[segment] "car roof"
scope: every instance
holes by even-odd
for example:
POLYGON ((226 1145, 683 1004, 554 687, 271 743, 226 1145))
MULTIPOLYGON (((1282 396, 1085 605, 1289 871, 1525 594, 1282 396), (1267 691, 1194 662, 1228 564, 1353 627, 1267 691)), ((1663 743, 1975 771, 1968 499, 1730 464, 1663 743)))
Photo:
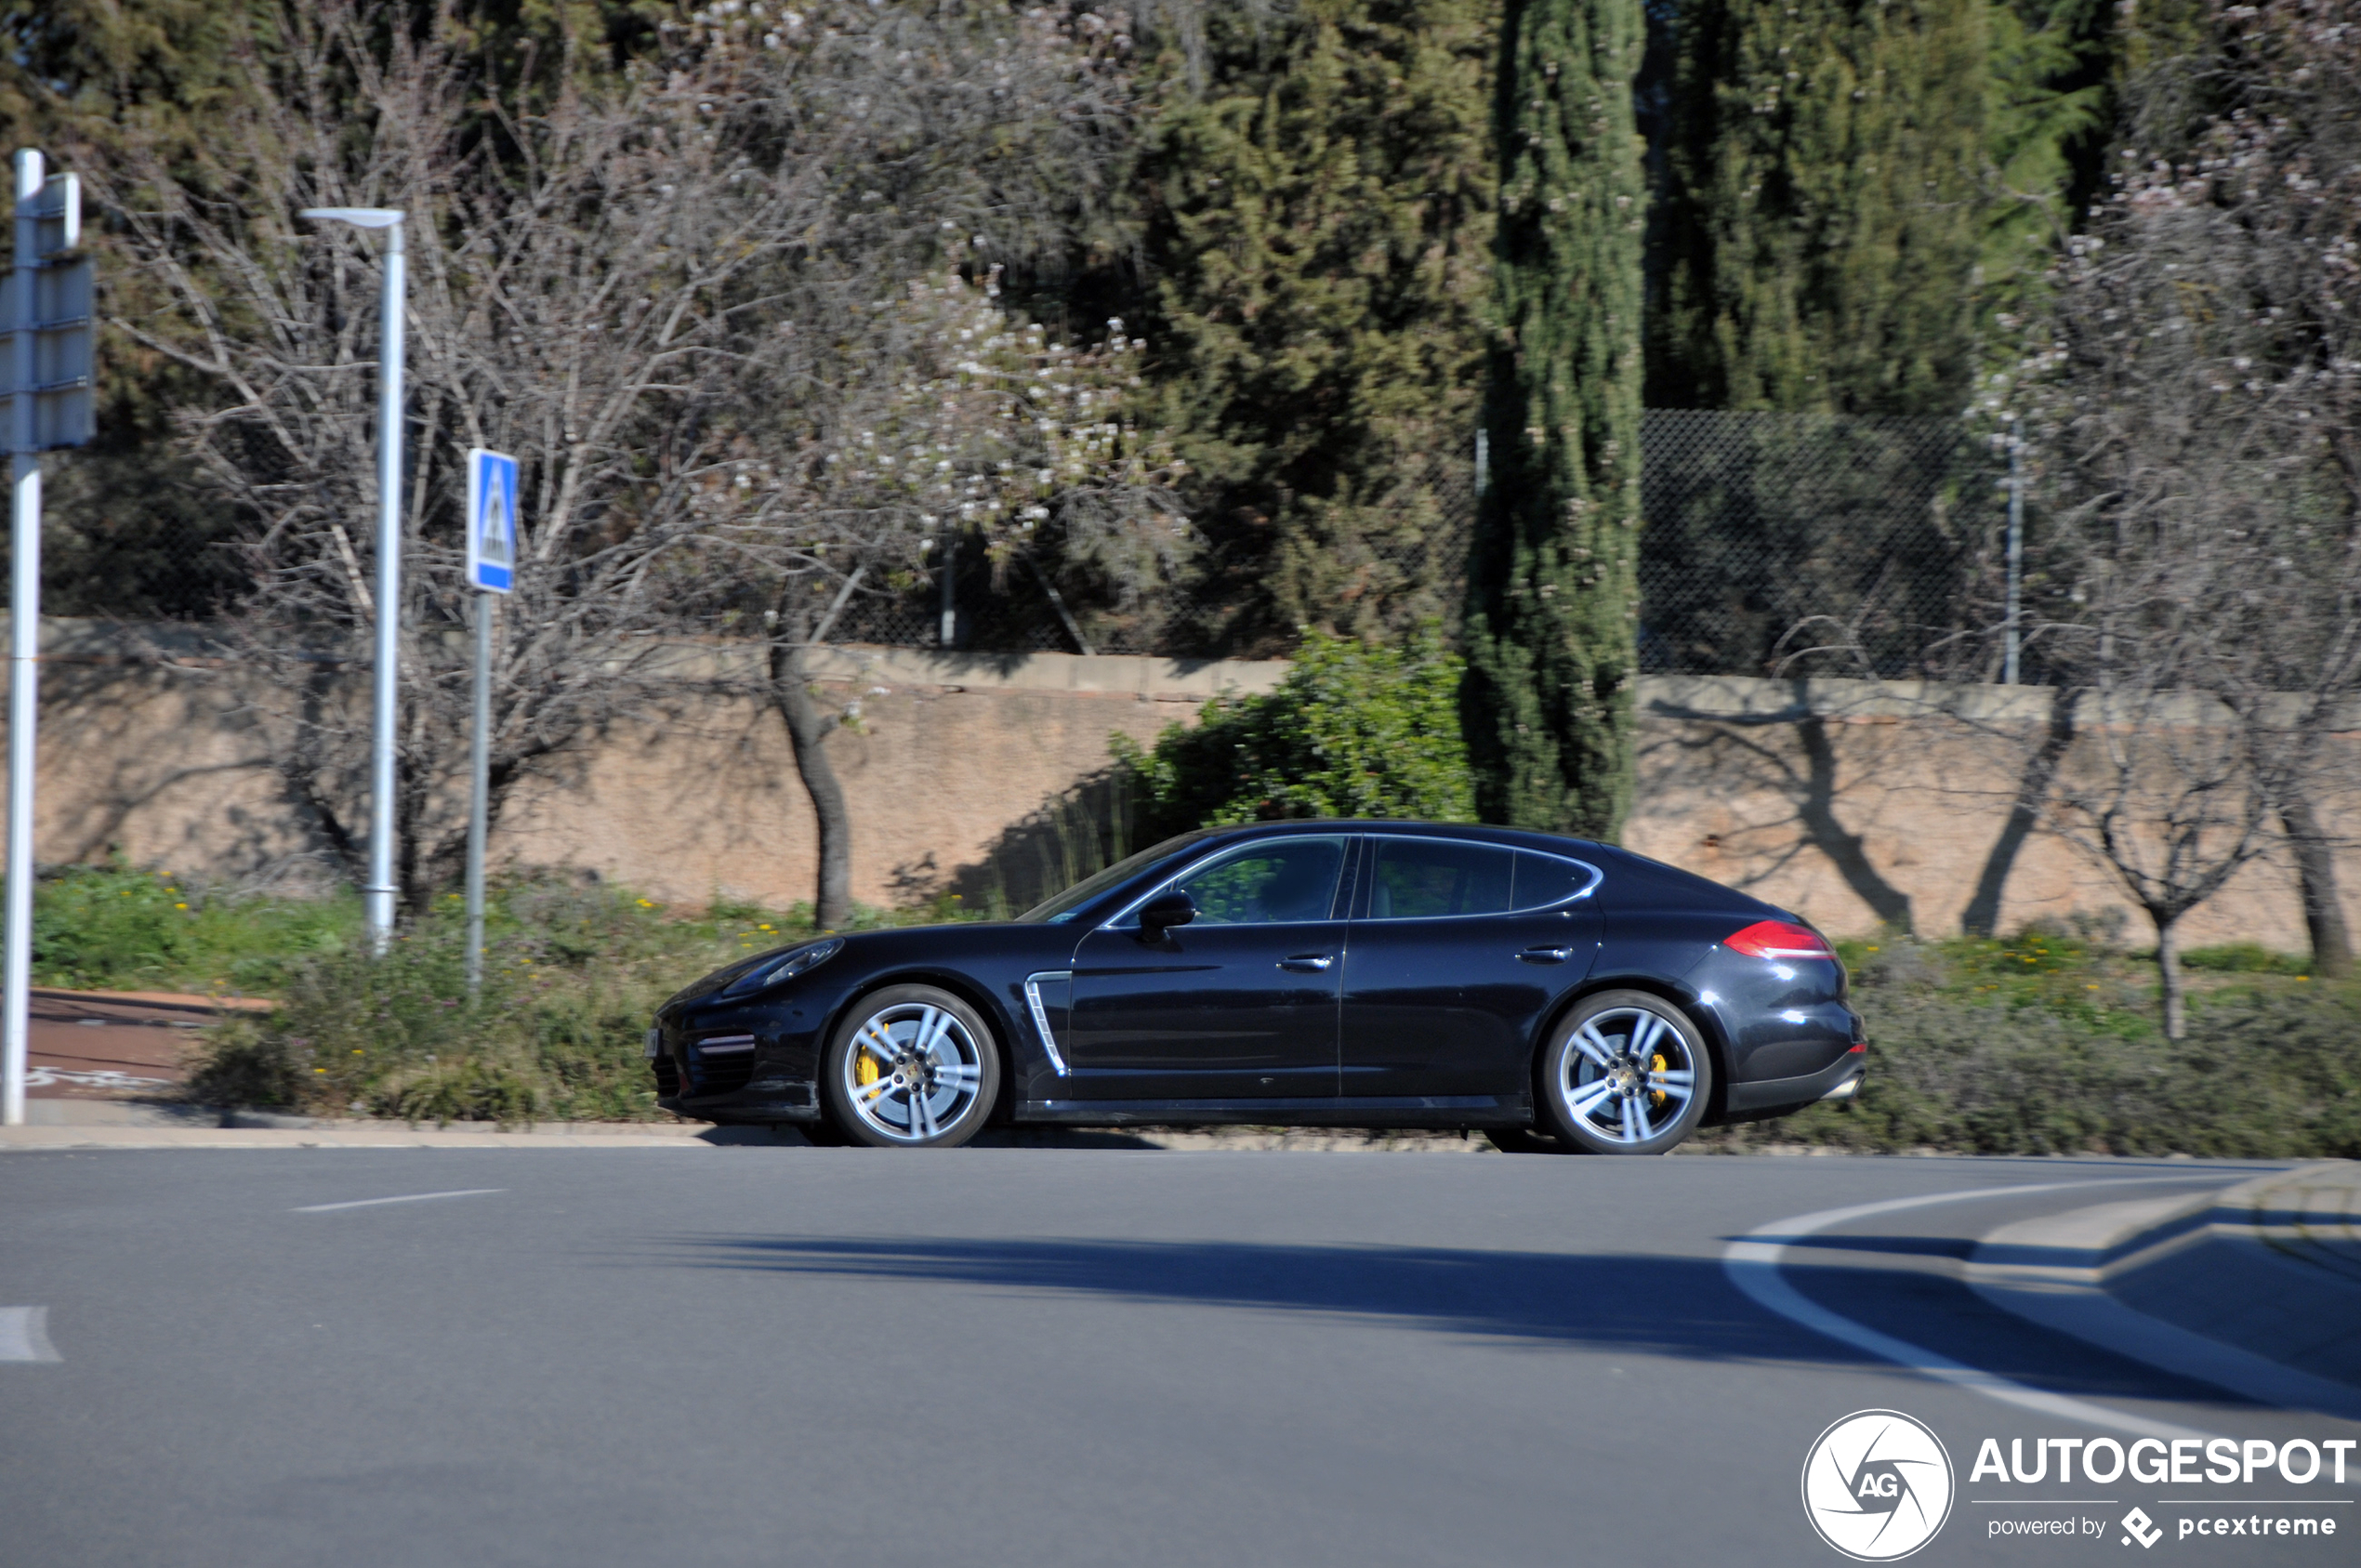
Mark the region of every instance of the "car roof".
POLYGON ((1439 823, 1389 819, 1294 819, 1242 824, 1207 831, 1199 845, 1251 835, 1285 835, 1331 833, 1343 831, 1462 839, 1562 854, 1578 853, 1597 848, 1594 841, 1537 831, 1467 823, 1439 823))

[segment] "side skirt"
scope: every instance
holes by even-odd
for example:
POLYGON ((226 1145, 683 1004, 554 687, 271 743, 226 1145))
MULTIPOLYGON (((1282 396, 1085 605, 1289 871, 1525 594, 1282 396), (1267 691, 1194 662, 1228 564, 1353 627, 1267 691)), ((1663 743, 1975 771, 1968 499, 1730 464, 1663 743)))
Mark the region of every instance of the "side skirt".
POLYGON ((1021 1100, 1014 1105, 1012 1120, 1022 1123, 1099 1127, 1225 1125, 1444 1128, 1530 1126, 1534 1112, 1529 1095, 1271 1099, 1226 1100, 1021 1100))

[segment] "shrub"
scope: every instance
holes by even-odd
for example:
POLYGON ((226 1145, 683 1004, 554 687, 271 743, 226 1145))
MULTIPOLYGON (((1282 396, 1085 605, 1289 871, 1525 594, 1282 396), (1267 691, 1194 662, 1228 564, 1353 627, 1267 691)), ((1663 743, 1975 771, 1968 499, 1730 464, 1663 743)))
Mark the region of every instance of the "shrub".
POLYGON ((487 907, 487 949, 481 992, 470 998, 465 985, 465 929, 461 901, 452 896, 403 930, 382 959, 358 942, 294 966, 278 1009, 262 1019, 235 1019, 207 1033, 195 1061, 190 1093, 199 1100, 330 1114, 363 1113, 415 1121, 641 1120, 659 1116, 640 1043, 654 1008, 683 982, 727 959, 790 941, 810 931, 808 914, 782 915, 744 904, 718 903, 700 918, 682 919, 625 890, 529 876, 496 886, 487 907))
POLYGON ((1868 1023, 1870 1074, 1857 1100, 1812 1108, 1778 1122, 1743 1125, 1706 1134, 1701 1146, 1734 1150, 1796 1141, 1868 1152, 1932 1151, 1995 1154, 2114 1154, 2286 1159, 2361 1156, 2361 1062, 2350 1047, 2361 1026, 2361 993, 2305 982, 2237 982, 2193 996, 2186 1038, 2170 1042, 2157 1026, 2152 982, 2130 978, 2133 956, 2076 950, 2053 933, 2034 930, 2008 943, 1967 942, 1855 949, 1855 1004, 1868 1023))
POLYGON ((1247 697, 1218 697, 1203 707, 1197 727, 1169 726, 1148 750, 1118 733, 1113 742, 1117 760, 1131 772, 1144 836, 1151 839, 1199 826, 1308 817, 1474 820, 1473 793, 1457 709, 1463 662, 1447 648, 1438 624, 1428 622, 1400 645, 1375 646, 1307 629, 1289 675, 1273 692, 1247 697))

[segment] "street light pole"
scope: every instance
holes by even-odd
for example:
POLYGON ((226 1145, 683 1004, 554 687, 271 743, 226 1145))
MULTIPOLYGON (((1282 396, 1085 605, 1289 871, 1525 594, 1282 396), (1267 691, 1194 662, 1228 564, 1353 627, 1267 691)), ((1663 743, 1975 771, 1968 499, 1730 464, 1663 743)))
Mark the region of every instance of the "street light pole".
POLYGON ((395 913, 396 743, 401 590, 401 485, 402 438, 405 260, 402 210, 364 208, 306 208, 301 217, 387 231, 381 305, 380 389, 378 448, 379 515, 371 784, 372 803, 369 879, 364 889, 364 906, 373 949, 382 955, 390 943, 395 913))

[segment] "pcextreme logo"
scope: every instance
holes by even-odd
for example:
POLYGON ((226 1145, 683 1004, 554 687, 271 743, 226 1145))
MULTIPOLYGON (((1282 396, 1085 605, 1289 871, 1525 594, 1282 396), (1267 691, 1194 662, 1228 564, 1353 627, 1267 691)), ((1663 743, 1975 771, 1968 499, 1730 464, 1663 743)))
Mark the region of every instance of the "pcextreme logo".
POLYGON ((1855 1561, 1882 1562, 1907 1557, 1935 1536, 1950 1513, 1954 1496, 1954 1474, 1947 1452, 1931 1429, 1912 1416, 1892 1410, 1866 1410, 1846 1416, 1827 1427, 1811 1445, 1803 1469, 1801 1489, 1806 1514, 1816 1532, 1833 1549, 1855 1561))

